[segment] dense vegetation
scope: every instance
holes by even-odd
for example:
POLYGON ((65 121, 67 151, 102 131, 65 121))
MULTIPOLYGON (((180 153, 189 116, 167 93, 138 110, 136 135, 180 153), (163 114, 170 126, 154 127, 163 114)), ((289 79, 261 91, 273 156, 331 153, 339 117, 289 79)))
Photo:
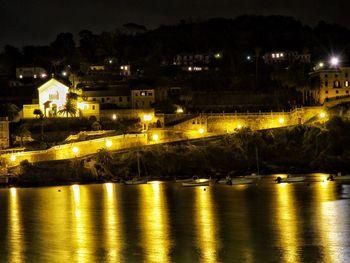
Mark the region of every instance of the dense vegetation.
POLYGON ((210 143, 200 142, 195 144, 187 143, 173 145, 159 145, 140 149, 121 154, 111 153, 103 149, 93 157, 98 175, 94 174, 84 166, 86 160, 79 159, 31 164, 24 162, 20 165, 23 173, 19 178, 19 183, 27 183, 32 181, 36 183, 58 183, 76 181, 95 181, 112 179, 118 179, 135 176, 138 172, 137 160, 139 155, 142 176, 147 176, 151 178, 164 179, 174 178, 176 176, 191 176, 195 174, 203 176, 223 176, 228 173, 239 175, 256 172, 256 149, 258 149, 260 172, 266 174, 277 172, 289 172, 293 173, 312 172, 350 172, 349 164, 350 160, 350 136, 348 132, 350 128, 350 122, 344 121, 339 118, 334 118, 327 123, 310 126, 305 125, 288 128, 284 128, 255 132, 246 129, 232 135, 228 135, 210 143))

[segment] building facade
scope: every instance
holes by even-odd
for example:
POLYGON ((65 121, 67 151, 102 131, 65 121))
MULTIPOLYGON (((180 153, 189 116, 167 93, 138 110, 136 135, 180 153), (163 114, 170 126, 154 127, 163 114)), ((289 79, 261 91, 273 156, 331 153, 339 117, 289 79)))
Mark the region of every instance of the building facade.
POLYGON ((341 67, 337 68, 320 69, 311 73, 310 74, 310 84, 308 89, 304 90, 303 95, 303 99, 306 101, 314 100, 317 103, 322 104, 332 98, 337 98, 346 96, 350 96, 350 67, 341 67))
POLYGON ((7 117, 0 117, 0 149, 4 149, 9 147, 9 122, 7 117))
POLYGON ((131 90, 131 98, 132 108, 135 109, 142 108, 146 109, 148 108, 152 108, 155 102, 155 91, 156 90, 147 88, 149 89, 144 88, 146 89, 135 89, 131 90))
POLYGON ((263 59, 265 64, 273 65, 274 64, 281 64, 300 63, 304 64, 308 63, 311 63, 311 55, 309 54, 300 54, 296 51, 275 51, 271 52, 268 52, 263 55, 263 59))

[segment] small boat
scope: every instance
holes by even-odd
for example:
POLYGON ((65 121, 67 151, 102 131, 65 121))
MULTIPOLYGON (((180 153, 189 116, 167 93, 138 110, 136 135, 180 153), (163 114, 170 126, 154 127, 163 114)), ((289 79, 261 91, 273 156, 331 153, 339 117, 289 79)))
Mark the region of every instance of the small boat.
POLYGON ((218 184, 231 184, 231 178, 227 177, 225 178, 223 178, 216 180, 217 185, 218 184))
POLYGON ((336 174, 338 175, 333 175, 331 174, 327 179, 327 180, 332 181, 343 181, 350 180, 350 175, 341 175, 341 173, 336 174))
POLYGON ((259 174, 251 173, 253 174, 244 176, 244 178, 251 179, 260 179, 264 176, 260 175, 257 175, 259 174))
POLYGON ((175 177, 175 182, 178 183, 189 182, 193 182, 199 179, 197 176, 193 176, 192 178, 177 179, 175 177))
POLYGON ((244 178, 232 178, 231 181, 231 183, 229 184, 233 185, 248 184, 252 184, 254 181, 254 179, 244 178))
POLYGON ((306 177, 304 176, 299 176, 293 177, 290 175, 289 175, 285 178, 278 177, 274 180, 278 183, 286 183, 301 182, 306 180, 306 177))
POLYGON ((143 184, 147 184, 148 180, 146 179, 138 178, 134 178, 131 180, 127 180, 123 182, 126 185, 134 185, 143 184))
POLYGON ((183 181, 182 186, 187 187, 202 186, 209 186, 209 180, 205 181, 200 181, 184 182, 183 181))

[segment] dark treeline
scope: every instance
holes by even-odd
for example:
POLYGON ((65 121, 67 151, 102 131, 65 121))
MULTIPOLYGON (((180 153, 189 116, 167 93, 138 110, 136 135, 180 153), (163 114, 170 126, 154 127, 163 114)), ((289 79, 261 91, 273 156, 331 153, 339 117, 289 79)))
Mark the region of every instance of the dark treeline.
POLYGON ((130 23, 115 31, 96 34, 88 30, 82 30, 79 34, 79 43, 75 43, 73 35, 69 33, 59 33, 53 41, 45 46, 26 46, 22 49, 6 45, 0 56, 0 64, 2 68, 7 66, 9 68, 25 64, 43 66, 50 69, 55 63, 62 62, 69 63, 73 65, 83 62, 98 63, 109 57, 115 58, 121 63, 143 64, 166 61, 171 61, 174 55, 184 52, 197 52, 222 51, 226 56, 225 64, 231 69, 239 70, 239 64, 245 54, 255 55, 257 47, 263 52, 276 49, 281 50, 296 50, 300 52, 309 52, 315 60, 322 58, 335 51, 349 53, 350 31, 340 25, 328 24, 322 21, 314 28, 306 26, 292 17, 276 16, 252 16, 244 15, 233 19, 215 18, 201 22, 194 22, 190 20, 182 20, 178 25, 161 26, 154 30, 147 31, 141 26, 130 23))

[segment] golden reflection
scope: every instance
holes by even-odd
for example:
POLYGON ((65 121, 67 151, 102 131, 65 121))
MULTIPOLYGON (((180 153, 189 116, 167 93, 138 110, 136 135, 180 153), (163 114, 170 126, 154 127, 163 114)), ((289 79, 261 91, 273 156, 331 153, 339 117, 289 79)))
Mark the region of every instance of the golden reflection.
POLYGON ((108 261, 115 262, 122 262, 121 251, 122 251, 123 239, 120 232, 121 228, 120 219, 118 214, 119 208, 118 210, 118 205, 115 187, 115 185, 111 183, 105 183, 104 186, 106 195, 104 204, 106 205, 104 209, 105 213, 104 217, 105 229, 104 227, 105 233, 105 248, 107 251, 107 255, 108 261))
POLYGON ((88 201, 88 196, 86 195, 82 199, 81 186, 77 185, 72 185, 71 187, 73 194, 73 201, 74 203, 73 208, 73 212, 74 216, 72 221, 73 229, 72 237, 74 253, 75 257, 75 262, 92 262, 93 260, 90 253, 93 249, 93 245, 91 243, 92 235, 89 236, 88 230, 91 226, 91 222, 89 220, 89 216, 87 211, 82 210, 83 206, 81 200, 84 200, 85 205, 88 201))
POLYGON ((142 187, 140 199, 141 214, 140 216, 143 244, 145 244, 145 248, 146 262, 170 262, 170 257, 169 255, 171 247, 171 243, 169 233, 169 226, 168 209, 165 200, 165 192, 164 185, 159 183, 154 182, 154 183, 147 185, 143 185, 142 187))
POLYGON ((300 235, 299 230, 297 225, 298 219, 296 213, 296 209, 294 201, 293 185, 289 184, 276 184, 277 190, 277 207, 276 222, 277 228, 279 235, 279 246, 281 249, 282 254, 283 262, 289 262, 293 263, 301 261, 299 257, 298 248, 298 238, 300 235))
POLYGON ((10 250, 9 258, 9 262, 24 262, 23 254, 24 248, 23 235, 20 215, 17 194, 17 188, 10 188, 9 209, 9 224, 8 222, 9 227, 8 232, 9 230, 9 252, 10 250))
POLYGON ((195 190, 195 226, 197 234, 197 243, 199 247, 201 254, 201 258, 200 262, 218 262, 218 225, 216 221, 215 213, 213 205, 212 194, 212 188, 208 187, 197 187, 193 190, 195 190))
POLYGON ((341 222, 339 222, 340 215, 339 215, 335 201, 336 197, 336 183, 326 181, 327 183, 316 184, 315 187, 316 204, 315 204, 317 213, 315 221, 317 225, 318 231, 316 232, 320 233, 320 245, 322 246, 323 262, 346 262, 345 258, 341 259, 336 257, 342 254, 335 248, 344 244, 339 238, 339 233, 341 233, 341 222))

